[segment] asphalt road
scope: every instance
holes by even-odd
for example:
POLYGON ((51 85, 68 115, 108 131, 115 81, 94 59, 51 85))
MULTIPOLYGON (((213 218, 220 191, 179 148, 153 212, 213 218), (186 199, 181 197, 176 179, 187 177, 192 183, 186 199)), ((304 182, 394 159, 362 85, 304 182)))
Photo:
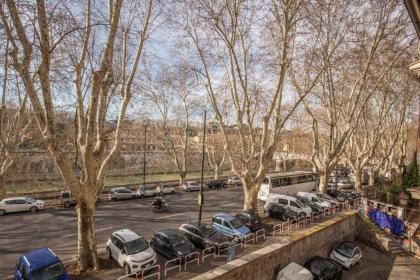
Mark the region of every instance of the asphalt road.
MULTIPOLYGON (((77 251, 77 220, 74 208, 66 209, 62 208, 56 209, 51 208, 35 214, 27 213, 10 214, 0 217, 0 279, 12 274, 14 267, 19 256, 28 251, 42 247, 50 247, 63 261, 73 258, 77 251)), ((185 221, 198 218, 197 192, 186 193, 181 191, 173 195, 165 195, 170 208, 169 212, 156 214, 152 213, 150 204, 155 198, 149 198, 111 202, 102 202, 97 205, 96 218, 96 227, 98 248, 104 248, 111 233, 119 229, 128 228, 142 235, 149 240, 153 232, 158 229, 176 227, 185 221)), ((240 211, 243 204, 243 194, 240 187, 221 190, 206 190, 203 211, 203 221, 210 221, 212 216, 217 212, 234 213, 240 211)))

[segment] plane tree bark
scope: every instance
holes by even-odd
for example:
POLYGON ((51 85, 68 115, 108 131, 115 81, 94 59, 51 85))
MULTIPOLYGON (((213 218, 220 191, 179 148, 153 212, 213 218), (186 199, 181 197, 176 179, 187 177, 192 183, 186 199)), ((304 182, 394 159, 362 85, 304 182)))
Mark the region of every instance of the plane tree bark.
POLYGON ((93 2, 89 0, 76 11, 83 12, 85 21, 78 23, 70 8, 61 6, 63 2, 52 8, 42 0, 37 0, 34 6, 22 5, 12 0, 0 1, 0 15, 7 37, 10 41, 13 67, 19 75, 29 99, 39 128, 46 146, 59 169, 66 184, 77 200, 78 236, 78 270, 82 272, 99 267, 96 247, 95 224, 95 203, 103 189, 107 166, 118 145, 120 127, 124 120, 128 104, 132 96, 132 88, 149 31, 149 27, 152 16, 153 0, 147 1, 142 5, 132 5, 126 8, 137 12, 137 21, 132 15, 122 19, 123 0, 109 1, 108 16, 94 22, 93 2), (76 105, 76 127, 77 131, 75 149, 78 156, 77 163, 83 172, 79 178, 73 168, 73 161, 62 147, 60 140, 61 136, 56 126, 57 108, 56 90, 59 86, 60 81, 52 77, 54 71, 64 70, 62 63, 67 60, 71 61, 67 69, 74 78, 73 83, 76 105), (110 101, 118 104, 116 122, 115 126, 109 126, 108 118, 110 101), (57 28, 67 26, 64 21, 67 17, 74 24, 57 35, 57 28), (99 37, 92 29, 96 26, 106 26, 99 37), (63 51, 66 43, 74 48, 67 53, 63 51), (34 16, 29 25, 25 14, 34 16), (53 13, 59 10, 69 11, 63 15, 53 13), (115 56, 116 50, 121 51, 120 56, 115 56), (116 49, 116 41, 122 44, 116 49), (136 37, 129 34, 136 31, 136 37), (54 24, 61 21, 64 25, 54 24), (136 46, 131 49, 130 44, 136 46), (28 14, 25 9, 31 10, 28 14))

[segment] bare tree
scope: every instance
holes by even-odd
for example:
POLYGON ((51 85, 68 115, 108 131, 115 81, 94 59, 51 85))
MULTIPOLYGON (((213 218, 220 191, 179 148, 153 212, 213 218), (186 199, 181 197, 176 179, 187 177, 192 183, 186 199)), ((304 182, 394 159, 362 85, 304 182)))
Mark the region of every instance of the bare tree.
POLYGON ((27 107, 27 95, 22 96, 17 79, 9 79, 9 44, 7 40, 4 56, 2 88, 0 111, 0 200, 6 197, 6 193, 5 182, 10 169, 20 157, 19 148, 28 135, 31 124, 30 111, 27 107), (8 106, 7 91, 10 90, 15 92, 11 97, 10 103, 13 104, 17 102, 18 107, 8 106), (13 87, 8 85, 14 83, 13 87))
POLYGON ((97 256, 95 230, 95 203, 103 189, 107 166, 119 143, 118 139, 121 125, 124 120, 128 104, 132 96, 132 88, 148 34, 150 22, 153 18, 152 10, 153 0, 138 1, 123 7, 123 0, 108 1, 108 16, 103 17, 94 12, 94 8, 102 9, 101 5, 89 0, 81 6, 64 6, 68 2, 62 2, 50 7, 42 0, 37 0, 34 6, 27 5, 10 0, 0 1, 0 16, 11 45, 11 55, 13 67, 20 77, 33 108, 37 123, 45 143, 60 171, 66 184, 77 199, 78 235, 78 267, 80 271, 97 268, 99 264, 97 256), (57 114, 54 106, 58 103, 55 90, 65 88, 56 77, 68 61, 69 73, 74 76, 73 84, 76 104, 77 132, 76 150, 79 155, 78 161, 83 173, 79 178, 72 167, 73 163, 60 145, 60 134, 56 124, 57 114), (106 118, 110 116, 110 102, 117 102, 119 107, 115 109, 117 120, 115 126, 110 125, 106 118), (84 14, 84 23, 79 21, 80 13, 84 14), (120 48, 116 49, 116 42, 120 43, 120 48), (118 49, 120 54, 116 55, 118 49))
MULTIPOLYGON (((338 1, 331 2, 319 1, 311 7, 312 15, 310 22, 314 25, 323 28, 333 25, 342 27, 336 29, 336 33, 330 33, 322 43, 324 51, 319 52, 323 57, 331 48, 331 44, 336 45, 335 41, 339 38, 345 42, 335 54, 328 59, 328 63, 323 72, 322 77, 304 104, 306 110, 312 119, 312 135, 313 145, 312 162, 320 178, 319 190, 325 193, 328 180, 331 172, 342 157, 347 143, 354 132, 367 104, 371 97, 379 91, 389 71, 412 44, 413 40, 407 32, 408 23, 399 1, 369 1, 362 4, 338 1), (359 5, 356 9, 355 5, 359 5)), ((296 77, 293 80, 295 86, 299 84, 296 77)))
POLYGON ((232 165, 232 171, 241 179, 245 195, 244 209, 256 209, 258 192, 272 161, 274 151, 282 129, 307 93, 311 90, 319 75, 309 75, 308 69, 312 70, 315 47, 321 34, 316 30, 312 33, 298 32, 305 28, 305 19, 302 11, 306 1, 187 1, 183 7, 182 23, 197 57, 192 63, 198 79, 207 94, 217 122, 224 138, 228 157, 232 165), (301 74, 302 84, 300 95, 286 96, 286 87, 287 71, 295 64, 300 64, 304 70, 301 74), (236 135, 237 155, 232 152, 236 149, 228 139, 232 130, 236 135), (227 103, 231 111, 226 114, 222 110, 227 103), (289 105, 286 111, 285 104, 289 105))

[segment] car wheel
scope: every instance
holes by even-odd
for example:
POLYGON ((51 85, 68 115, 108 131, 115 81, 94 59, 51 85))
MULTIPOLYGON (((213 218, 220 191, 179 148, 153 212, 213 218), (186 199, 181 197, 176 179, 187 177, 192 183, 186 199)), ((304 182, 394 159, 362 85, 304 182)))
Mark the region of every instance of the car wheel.
POLYGON ((130 268, 128 264, 124 264, 124 270, 126 275, 129 275, 131 272, 130 268))
POLYGON ((68 201, 66 201, 63 206, 65 207, 63 208, 69 208, 71 205, 72 204, 68 201))
POLYGON ((187 187, 186 192, 190 192, 190 188, 189 190, 187 187))
POLYGON ((34 206, 29 209, 31 213, 36 213, 38 210, 38 208, 34 206))
POLYGON ((172 189, 171 194, 175 194, 175 190, 173 190, 172 189))
POLYGON ((131 196, 131 199, 136 199, 137 197, 138 196, 135 195, 131 196))
POLYGON ((112 197, 111 200, 111 201, 115 201, 114 202, 118 200, 116 197, 112 197))
POLYGON ((107 247, 107 251, 109 259, 112 259, 112 255, 111 251, 109 247, 107 247))
POLYGON ((6 211, 2 209, 0 211, 0 216, 2 216, 6 214, 6 211))

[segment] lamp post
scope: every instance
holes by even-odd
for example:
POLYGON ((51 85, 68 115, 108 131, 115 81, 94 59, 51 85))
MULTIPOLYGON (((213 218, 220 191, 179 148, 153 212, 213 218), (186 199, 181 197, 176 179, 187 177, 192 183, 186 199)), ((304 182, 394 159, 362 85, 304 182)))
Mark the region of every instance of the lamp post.
POLYGON ((198 198, 199 213, 198 220, 198 225, 202 224, 201 223, 202 216, 203 196, 204 170, 205 151, 206 131, 206 111, 204 111, 204 115, 203 132, 203 139, 202 152, 201 171, 201 177, 200 188, 198 198))
POLYGON ((143 154, 143 186, 145 186, 146 182, 146 158, 147 140, 147 122, 145 122, 144 127, 144 137, 143 154))

